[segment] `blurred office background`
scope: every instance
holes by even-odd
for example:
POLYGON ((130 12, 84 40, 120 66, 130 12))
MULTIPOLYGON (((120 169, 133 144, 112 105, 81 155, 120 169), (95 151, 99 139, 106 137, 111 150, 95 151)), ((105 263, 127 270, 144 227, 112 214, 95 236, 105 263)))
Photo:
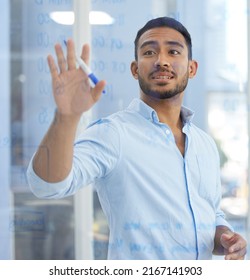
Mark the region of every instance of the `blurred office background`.
POLYGON ((0 203, 0 259, 106 259, 109 231, 96 194, 89 185, 74 196, 59 200, 41 200, 34 197, 29 190, 25 175, 27 164, 52 120, 55 108, 50 83, 50 76, 46 58, 49 53, 54 54, 54 44, 70 37, 75 38, 78 54, 83 42, 89 42, 92 48, 91 67, 98 76, 107 80, 107 93, 88 115, 83 118, 79 126, 79 130, 83 129, 89 121, 106 115, 126 107, 133 98, 138 96, 138 86, 130 74, 130 63, 133 59, 133 43, 137 30, 149 19, 160 16, 169 16, 181 21, 191 33, 193 41, 193 57, 200 63, 197 77, 189 83, 184 103, 195 111, 194 123, 212 135, 216 142, 221 156, 222 208, 235 229, 250 241, 248 182, 249 167, 248 150, 249 121, 248 56, 250 46, 247 41, 249 10, 247 0, 91 0, 1 0, 0 33, 0 74, 1 78, 0 111, 1 122, 0 131, 0 186, 1 190, 0 203))

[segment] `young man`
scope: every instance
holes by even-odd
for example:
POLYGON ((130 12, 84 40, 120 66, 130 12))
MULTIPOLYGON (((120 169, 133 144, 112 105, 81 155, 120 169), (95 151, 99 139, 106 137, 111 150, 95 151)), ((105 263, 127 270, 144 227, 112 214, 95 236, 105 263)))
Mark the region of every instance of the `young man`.
MULTIPOLYGON (((28 171, 28 177, 31 188, 36 196, 46 198, 60 198, 74 193, 82 186, 94 183, 110 227, 109 251, 108 255, 109 259, 211 259, 212 254, 225 254, 225 259, 244 259, 246 252, 246 241, 238 234, 233 232, 224 218, 224 214, 220 209, 220 191, 219 160, 216 147, 212 139, 192 123, 193 112, 182 106, 183 95, 189 79, 195 76, 197 69, 197 62, 192 59, 192 47, 190 35, 183 25, 174 19, 164 17, 151 20, 138 32, 135 41, 135 60, 131 65, 131 73, 140 84, 140 99, 134 99, 127 109, 92 123, 75 141, 76 128, 82 114, 88 110, 98 101, 105 86, 105 82, 101 81, 92 89, 84 72, 76 67, 74 44, 70 39, 67 44, 67 59, 65 59, 60 45, 55 45, 59 71, 52 57, 48 55, 48 61, 51 72, 54 96, 57 107, 55 118, 30 164, 28 171)), ((82 59, 88 63, 89 55, 89 47, 85 44, 82 51, 82 59)))

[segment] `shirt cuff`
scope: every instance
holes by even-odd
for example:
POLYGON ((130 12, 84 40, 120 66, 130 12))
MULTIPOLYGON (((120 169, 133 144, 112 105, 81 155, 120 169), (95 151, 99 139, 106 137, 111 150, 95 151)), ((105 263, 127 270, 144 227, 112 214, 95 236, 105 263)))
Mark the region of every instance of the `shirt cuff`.
POLYGON ((225 218, 221 216, 217 216, 216 221, 216 226, 225 226, 229 228, 232 232, 234 232, 234 228, 224 219, 225 218))
POLYGON ((29 165, 27 169, 27 178, 29 186, 33 194, 39 198, 53 199, 54 198, 60 198, 65 196, 68 189, 71 184, 73 177, 73 170, 72 168, 68 176, 63 180, 59 182, 53 183, 47 182, 40 178, 35 172, 33 168, 33 162, 34 154, 32 158, 30 161, 29 165), (64 188, 67 187, 67 190, 64 188))

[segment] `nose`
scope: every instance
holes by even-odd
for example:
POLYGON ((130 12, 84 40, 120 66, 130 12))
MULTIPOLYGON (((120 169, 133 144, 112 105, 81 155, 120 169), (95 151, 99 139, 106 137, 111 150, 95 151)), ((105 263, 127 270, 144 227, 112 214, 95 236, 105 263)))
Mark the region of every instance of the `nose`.
POLYGON ((170 66, 170 62, 168 61, 168 57, 166 55, 162 54, 158 54, 157 60, 156 60, 154 64, 156 68, 157 67, 168 67, 170 66))

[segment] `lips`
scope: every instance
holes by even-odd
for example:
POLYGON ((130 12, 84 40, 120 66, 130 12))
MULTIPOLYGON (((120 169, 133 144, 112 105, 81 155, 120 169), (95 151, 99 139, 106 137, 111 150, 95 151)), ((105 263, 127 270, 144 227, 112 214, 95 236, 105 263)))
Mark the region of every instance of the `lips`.
POLYGON ((168 72, 154 72, 152 75, 152 79, 160 81, 168 81, 174 78, 174 75, 172 73, 168 72))
POLYGON ((158 75, 160 76, 156 76, 152 78, 157 80, 159 79, 160 80, 169 80, 173 78, 173 76, 162 75, 158 75))

